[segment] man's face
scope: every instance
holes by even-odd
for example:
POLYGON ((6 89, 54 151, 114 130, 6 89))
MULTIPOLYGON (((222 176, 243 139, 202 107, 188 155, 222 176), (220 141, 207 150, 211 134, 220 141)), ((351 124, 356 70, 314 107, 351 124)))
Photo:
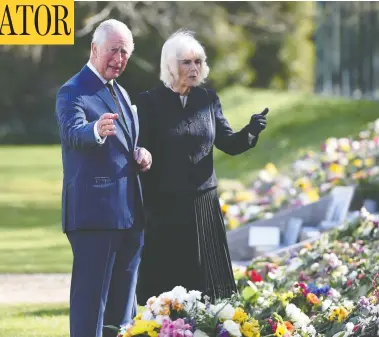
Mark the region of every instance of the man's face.
POLYGON ((127 38, 121 33, 115 32, 117 33, 108 33, 106 40, 102 45, 96 45, 92 43, 91 47, 93 55, 93 64, 96 69, 102 77, 108 81, 116 78, 120 76, 125 69, 129 58, 127 51, 127 38))

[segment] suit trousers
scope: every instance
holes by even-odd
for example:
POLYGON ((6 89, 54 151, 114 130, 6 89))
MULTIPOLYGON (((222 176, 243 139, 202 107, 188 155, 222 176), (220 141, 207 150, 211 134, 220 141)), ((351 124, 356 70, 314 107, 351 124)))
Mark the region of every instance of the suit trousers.
POLYGON ((75 230, 66 233, 73 252, 73 264, 70 294, 70 337, 117 337, 117 332, 103 326, 107 325, 119 326, 129 323, 136 314, 137 306, 135 293, 138 269, 140 263, 144 237, 143 231, 136 226, 129 229, 121 230, 75 230))

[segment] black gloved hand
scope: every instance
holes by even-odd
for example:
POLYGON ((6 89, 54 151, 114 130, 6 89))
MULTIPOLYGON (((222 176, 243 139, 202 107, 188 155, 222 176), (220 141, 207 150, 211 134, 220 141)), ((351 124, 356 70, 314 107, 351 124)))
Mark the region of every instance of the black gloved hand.
POLYGON ((267 114, 269 110, 267 107, 262 113, 258 114, 253 114, 251 117, 250 122, 247 127, 250 134, 257 136, 258 136, 260 132, 264 130, 266 128, 267 122, 266 114, 267 114))

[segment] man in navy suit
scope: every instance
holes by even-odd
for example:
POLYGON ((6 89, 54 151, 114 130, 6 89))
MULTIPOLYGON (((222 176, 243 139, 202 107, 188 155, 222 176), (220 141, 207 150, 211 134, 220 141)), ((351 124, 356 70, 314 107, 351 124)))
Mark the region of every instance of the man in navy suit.
POLYGON ((150 153, 145 149, 136 147, 139 131, 138 117, 126 91, 115 80, 124 70, 134 47, 132 34, 126 25, 116 20, 107 20, 100 24, 94 32, 89 62, 59 89, 56 100, 56 116, 59 127, 62 146, 63 178, 62 209, 62 227, 67 236, 73 250, 73 264, 70 297, 70 337, 101 337, 116 336, 116 332, 103 326, 108 325, 119 326, 130 322, 136 311, 135 289, 141 250, 143 245, 143 230, 144 224, 142 195, 139 173, 149 170, 152 162, 150 153))

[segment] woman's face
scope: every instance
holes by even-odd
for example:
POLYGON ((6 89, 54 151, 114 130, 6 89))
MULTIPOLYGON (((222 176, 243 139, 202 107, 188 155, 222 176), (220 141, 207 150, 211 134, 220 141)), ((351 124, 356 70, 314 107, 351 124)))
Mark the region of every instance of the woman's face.
POLYGON ((202 64, 202 60, 196 56, 192 53, 186 53, 183 58, 179 60, 179 65, 178 74, 179 76, 178 83, 180 87, 192 87, 198 85, 200 80, 200 76, 202 64))

